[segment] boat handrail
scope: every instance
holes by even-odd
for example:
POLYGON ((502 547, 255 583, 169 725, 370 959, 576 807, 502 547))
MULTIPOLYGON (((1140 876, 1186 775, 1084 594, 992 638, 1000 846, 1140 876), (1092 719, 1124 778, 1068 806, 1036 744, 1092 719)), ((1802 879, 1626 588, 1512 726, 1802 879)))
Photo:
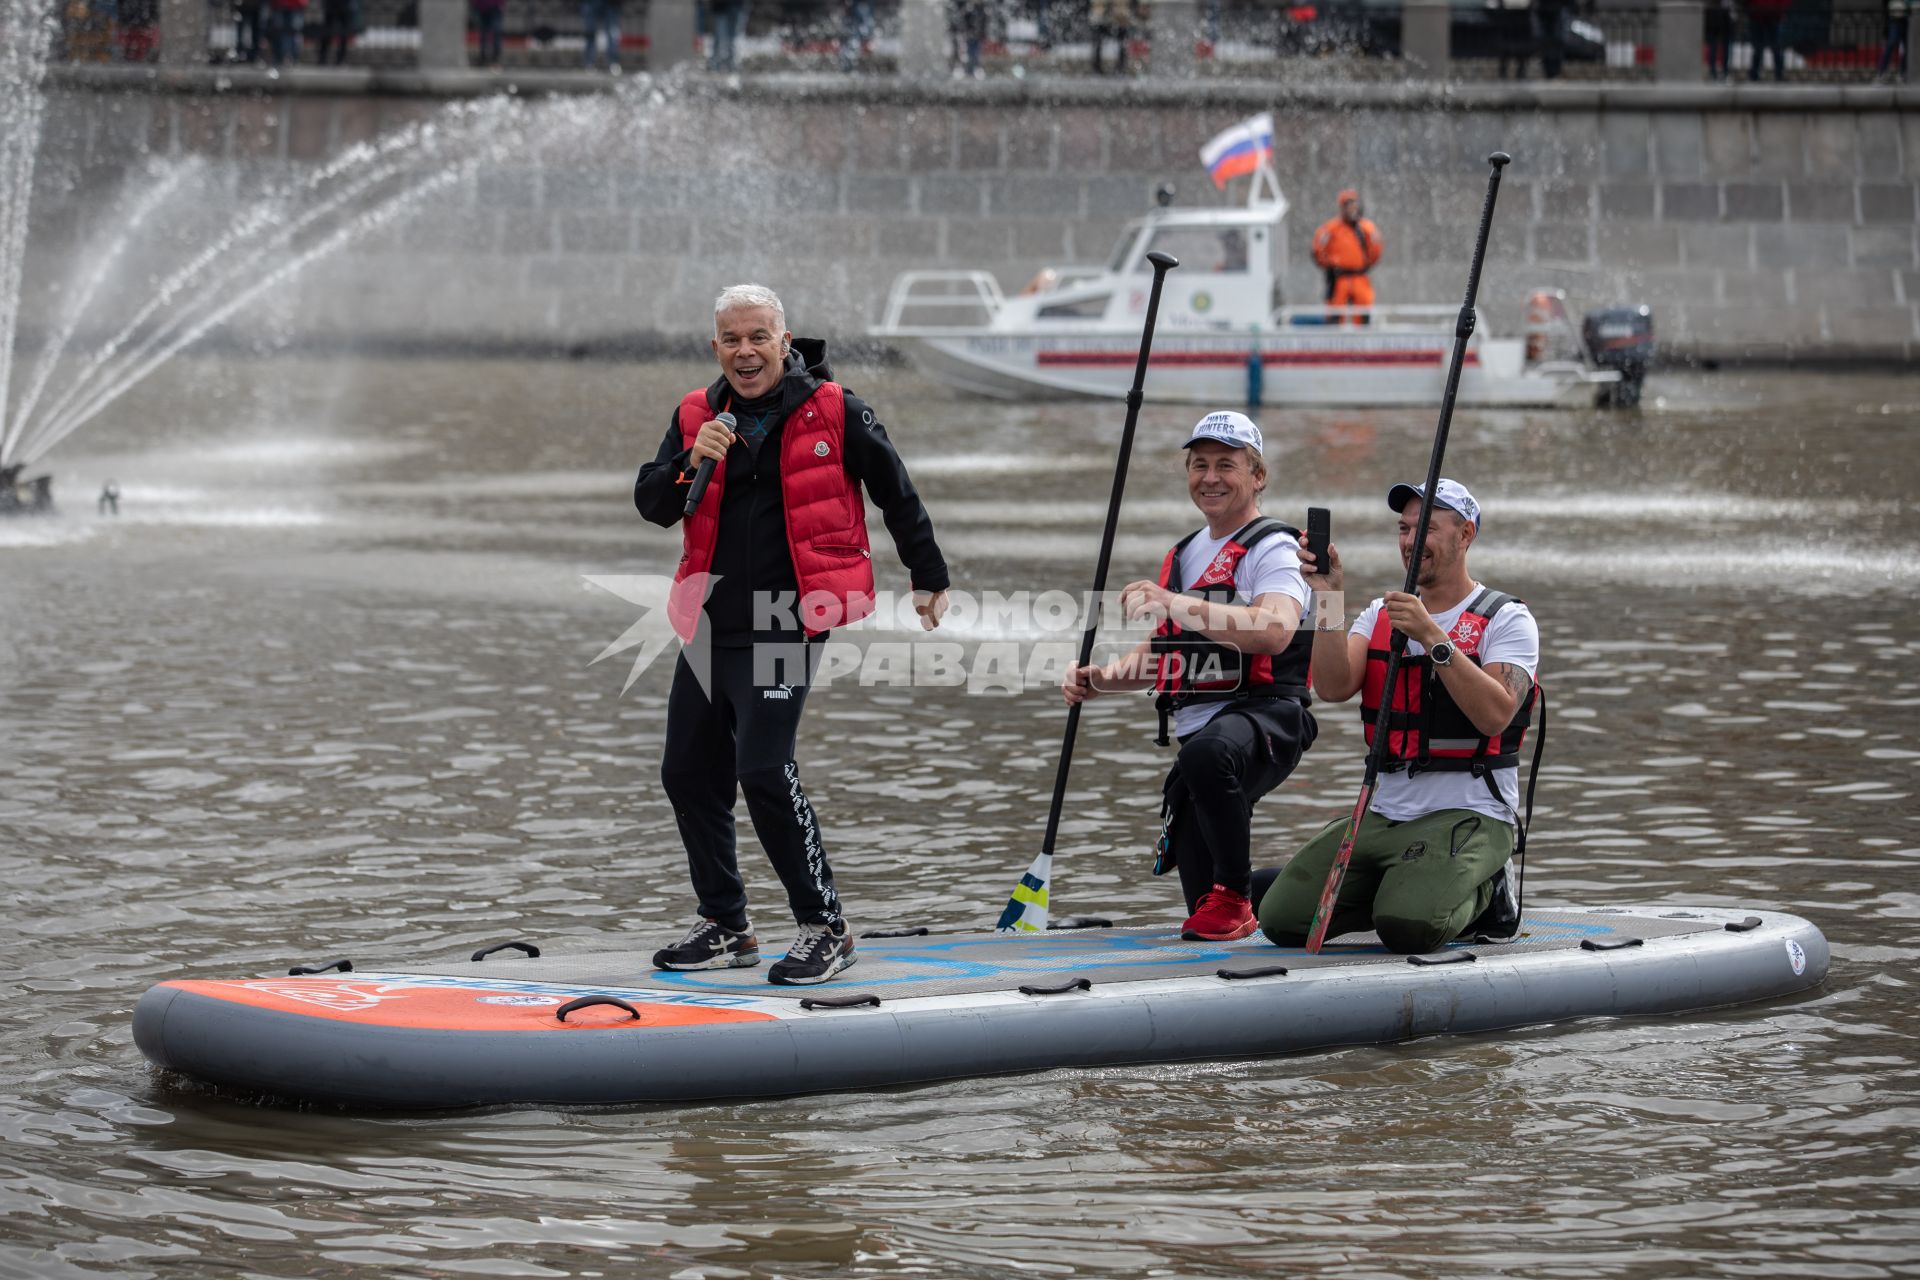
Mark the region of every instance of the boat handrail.
MULTIPOLYGON (((1272 311, 1269 322, 1272 327, 1281 328, 1318 324, 1334 325, 1348 317, 1365 317, 1370 325, 1424 331, 1452 332, 1459 314, 1459 307, 1442 304, 1373 304, 1361 306, 1324 304, 1285 305, 1272 311)), ((1476 307, 1476 333, 1483 328, 1484 314, 1476 307)))
POLYGON ((906 271, 897 276, 889 293, 880 329, 894 330, 902 327, 903 313, 909 308, 939 312, 984 313, 984 321, 989 322, 1002 308, 1005 300, 997 280, 991 273, 979 270, 942 269, 906 271), (925 286, 942 286, 945 290, 929 292, 925 286))

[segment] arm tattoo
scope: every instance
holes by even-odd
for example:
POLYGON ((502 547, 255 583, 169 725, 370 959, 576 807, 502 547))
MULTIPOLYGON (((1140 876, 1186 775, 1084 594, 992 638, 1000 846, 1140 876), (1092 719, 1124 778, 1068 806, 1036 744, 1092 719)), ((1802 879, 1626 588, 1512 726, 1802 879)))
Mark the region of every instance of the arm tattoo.
POLYGON ((1513 664, 1503 664, 1502 682, 1515 699, 1515 708, 1516 712, 1523 703, 1532 684, 1532 679, 1525 669, 1513 664))

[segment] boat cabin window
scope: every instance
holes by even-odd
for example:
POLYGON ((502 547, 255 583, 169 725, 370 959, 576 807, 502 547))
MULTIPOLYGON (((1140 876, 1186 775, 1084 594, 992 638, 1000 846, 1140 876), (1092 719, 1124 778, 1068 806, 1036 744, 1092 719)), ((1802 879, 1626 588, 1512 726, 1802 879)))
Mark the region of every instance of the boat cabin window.
POLYGON ((1104 316, 1112 295, 1108 292, 1095 296, 1045 306, 1039 309, 1037 317, 1043 319, 1060 318, 1098 318, 1104 316))
MULTIPOLYGON (((1236 226, 1176 226, 1159 228, 1153 234, 1148 249, 1172 254, 1186 270, 1227 274, 1245 274, 1249 269, 1249 229, 1236 226)), ((1153 269, 1143 254, 1133 268, 1139 273, 1148 273, 1153 269)))

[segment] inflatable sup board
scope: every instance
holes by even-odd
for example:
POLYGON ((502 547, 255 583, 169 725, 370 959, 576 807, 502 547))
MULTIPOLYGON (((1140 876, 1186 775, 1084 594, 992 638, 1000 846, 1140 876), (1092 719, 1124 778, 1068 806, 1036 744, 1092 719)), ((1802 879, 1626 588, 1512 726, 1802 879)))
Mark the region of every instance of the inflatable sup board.
POLYGON ((1443 1034, 1476 1033, 1592 1016, 1669 1014, 1761 1000, 1815 987, 1828 971, 1828 942, 1812 923, 1787 914, 1664 906, 1660 908, 1533 910, 1514 941, 1461 941, 1426 957, 1389 954, 1369 935, 1350 935, 1313 956, 1251 938, 1231 943, 1182 942, 1174 928, 1103 928, 1022 934, 972 933, 860 938, 857 965, 820 987, 777 987, 765 982, 765 967, 676 973, 650 971, 644 953, 543 954, 530 942, 504 943, 437 964, 366 965, 347 959, 277 977, 167 981, 144 993, 133 1014, 134 1041, 151 1062, 201 1082, 273 1096, 369 1107, 427 1109, 510 1103, 601 1104, 778 1096, 1060 1068, 1260 1056, 1443 1034))

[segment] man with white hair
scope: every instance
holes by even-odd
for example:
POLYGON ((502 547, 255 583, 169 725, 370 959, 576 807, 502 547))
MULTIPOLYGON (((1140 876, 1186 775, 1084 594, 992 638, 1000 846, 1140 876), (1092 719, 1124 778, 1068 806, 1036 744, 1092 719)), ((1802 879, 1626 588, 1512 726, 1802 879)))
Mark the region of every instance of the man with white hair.
POLYGON ((784 958, 770 966, 769 981, 782 984, 823 983, 855 962, 855 946, 794 757, 797 728, 825 634, 872 612, 874 586, 862 488, 878 507, 911 580, 922 626, 934 628, 945 610, 949 576, 929 518, 884 428, 868 404, 833 381, 823 341, 793 338, 778 296, 760 285, 738 285, 718 295, 711 345, 721 376, 681 399, 653 461, 640 468, 635 503, 644 518, 666 528, 680 522, 684 548, 667 612, 682 640, 711 654, 705 686, 682 650, 669 696, 662 778, 686 849, 699 918, 681 940, 652 957, 656 969, 689 970, 755 965, 760 955, 737 862, 734 811, 736 790, 744 793, 752 825, 786 891, 800 933, 784 958), (685 513, 702 462, 713 463, 710 483, 685 513))
MULTIPOLYGON (((1307 580, 1323 603, 1316 621, 1312 662, 1313 692, 1332 703, 1360 694, 1366 741, 1388 732, 1387 761, 1359 830, 1326 936, 1372 929, 1390 951, 1424 954, 1467 932, 1509 937, 1519 930, 1519 903, 1506 868, 1526 830, 1519 813, 1518 758, 1536 697, 1540 642, 1538 626, 1524 602, 1476 582, 1467 567, 1467 554, 1481 532, 1481 507, 1464 485, 1443 478, 1437 483, 1414 595, 1394 591, 1376 599, 1344 629, 1344 569, 1336 547, 1328 547, 1328 565, 1304 564, 1307 580), (1395 630, 1408 638, 1392 692, 1385 688, 1389 647, 1395 630)), ((1305 941, 1350 815, 1331 822, 1277 873, 1261 872, 1260 928, 1275 945, 1298 946, 1305 941)), ((1386 502, 1397 513, 1402 564, 1412 564, 1423 486, 1393 485, 1386 502)))
POLYGON ((1158 581, 1136 581, 1123 588, 1120 601, 1127 616, 1153 618, 1156 634, 1111 664, 1070 667, 1062 689, 1069 705, 1121 690, 1158 689, 1161 717, 1160 745, 1168 745, 1168 719, 1181 747, 1163 788, 1162 832, 1155 874, 1177 867, 1189 915, 1181 932, 1189 940, 1227 941, 1252 934, 1250 830, 1253 805, 1288 776, 1317 734, 1307 686, 1311 635, 1298 627, 1310 594, 1300 572, 1296 529, 1261 515, 1257 506, 1268 481, 1261 432, 1244 413, 1211 412, 1195 425, 1185 445, 1187 490, 1207 524, 1179 541, 1165 558, 1158 581))

